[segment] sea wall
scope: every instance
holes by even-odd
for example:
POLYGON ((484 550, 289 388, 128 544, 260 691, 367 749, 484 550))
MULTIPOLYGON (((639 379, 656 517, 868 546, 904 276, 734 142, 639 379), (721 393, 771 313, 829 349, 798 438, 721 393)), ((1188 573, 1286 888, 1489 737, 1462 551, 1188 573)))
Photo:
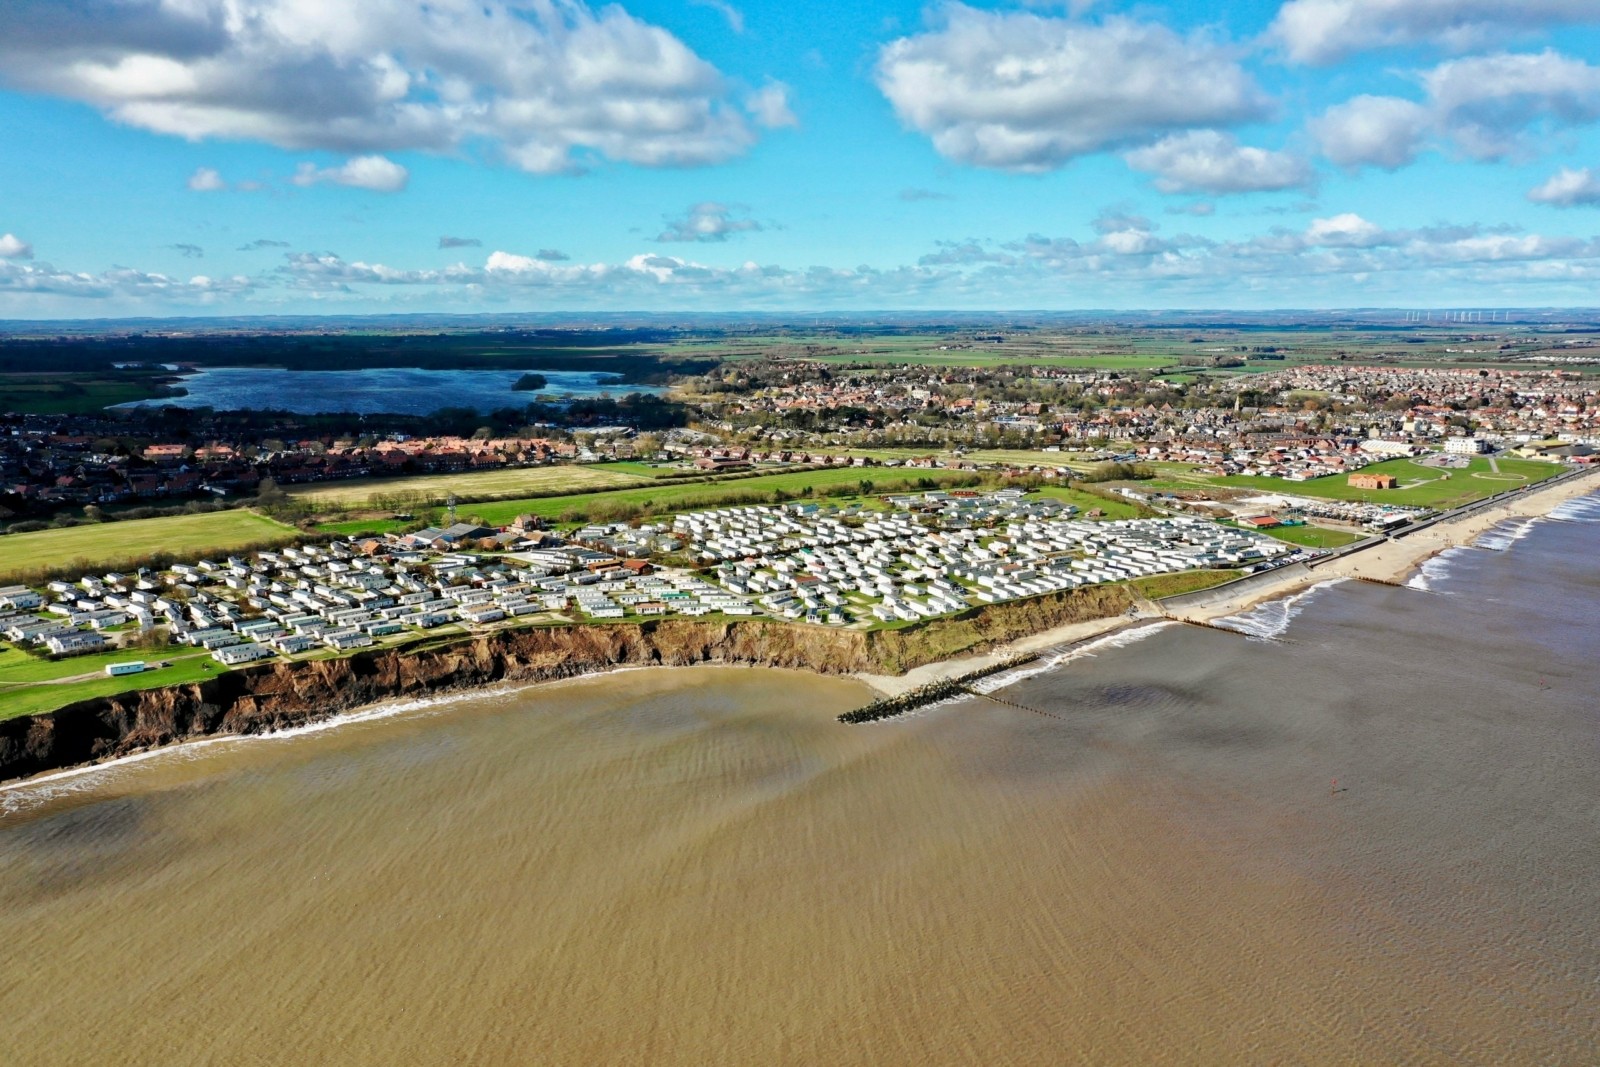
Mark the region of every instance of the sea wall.
POLYGON ((960 653, 978 652, 1023 635, 1066 623, 1118 614, 1132 606, 1134 595, 1123 587, 1102 587, 989 606, 900 629, 869 631, 835 629, 762 620, 718 621, 664 620, 634 624, 552 626, 503 630, 453 641, 419 640, 409 645, 365 651, 337 659, 270 663, 227 672, 203 681, 83 701, 48 713, 0 721, 0 781, 113 758, 145 749, 215 735, 259 733, 302 725, 380 701, 478 687, 504 681, 534 682, 564 678, 620 666, 728 663, 812 670, 821 673, 897 673, 960 653))
POLYGON ((1310 578, 1314 572, 1305 563, 1297 563, 1244 576, 1236 580, 1194 592, 1163 598, 1159 603, 1163 611, 1185 610, 1210 607, 1228 602, 1254 591, 1270 591, 1287 581, 1298 578, 1310 578))

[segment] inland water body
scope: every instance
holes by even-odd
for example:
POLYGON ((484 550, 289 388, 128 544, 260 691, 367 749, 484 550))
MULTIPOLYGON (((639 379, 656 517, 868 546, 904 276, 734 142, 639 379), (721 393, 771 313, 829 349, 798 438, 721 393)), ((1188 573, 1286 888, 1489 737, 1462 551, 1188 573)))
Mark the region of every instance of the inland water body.
POLYGON ((659 394, 659 388, 624 384, 614 375, 589 372, 540 371, 548 386, 540 392, 516 391, 512 387, 522 374, 518 371, 472 370, 431 370, 399 368, 304 372, 278 368, 222 367, 201 369, 183 376, 179 385, 188 392, 184 396, 120 404, 118 408, 145 406, 209 407, 219 411, 261 407, 268 397, 272 409, 301 414, 337 412, 427 415, 445 407, 471 408, 482 413, 509 407, 522 408, 539 397, 559 400, 566 397, 624 396, 629 393, 659 394))
POLYGON ((0 1046, 5 1064, 912 1063, 1593 1063, 1600 1059, 1600 624, 1600 505, 1580 501, 1559 520, 1504 528, 1433 563, 1408 590, 1341 582, 1230 622, 1253 637, 1168 625, 1119 637, 996 691, 1049 717, 974 697, 874 726, 840 727, 831 717, 867 696, 854 681, 742 668, 642 671, 416 705, 289 736, 203 745, 0 794, 0 1046))

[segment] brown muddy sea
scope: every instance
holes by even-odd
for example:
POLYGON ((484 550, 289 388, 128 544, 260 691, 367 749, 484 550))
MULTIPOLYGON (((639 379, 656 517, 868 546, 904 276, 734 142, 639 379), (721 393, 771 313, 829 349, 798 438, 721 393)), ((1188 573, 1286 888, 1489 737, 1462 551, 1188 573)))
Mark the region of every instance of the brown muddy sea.
POLYGON ((1600 1050, 1600 505, 1580 501, 1555 520, 1504 528, 1431 564, 1410 589, 1335 584, 1229 623, 1252 637, 1170 626, 1125 635, 1044 671, 1002 679, 1005 699, 1054 713, 1054 719, 975 697, 869 727, 840 727, 831 716, 869 698, 857 682, 745 667, 648 670, 406 706, 281 737, 204 744, 0 792, 0 1061, 5 1064, 908 1063, 1597 1063, 1600 1050))

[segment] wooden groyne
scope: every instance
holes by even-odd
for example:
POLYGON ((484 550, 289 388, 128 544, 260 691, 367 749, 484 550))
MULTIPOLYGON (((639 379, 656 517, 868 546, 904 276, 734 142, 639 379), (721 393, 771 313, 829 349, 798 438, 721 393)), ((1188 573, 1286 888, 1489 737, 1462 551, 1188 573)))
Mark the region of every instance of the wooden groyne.
POLYGON ((1240 630, 1215 624, 1208 621, 1189 619, 1168 615, 1164 617, 1169 621, 1195 627, 1226 633, 1234 636, 1250 638, 1252 635, 1240 630))
POLYGON ((1374 577, 1356 575, 1356 580, 1365 583, 1396 588, 1408 588, 1404 582, 1374 577))
POLYGON ((1014 656, 995 664, 974 670, 953 678, 932 682, 895 696, 881 698, 861 707, 842 713, 837 718, 840 723, 859 724, 895 717, 948 698, 965 695, 975 695, 967 688, 972 682, 1037 661, 1040 657, 1039 653, 1033 652, 1014 656))

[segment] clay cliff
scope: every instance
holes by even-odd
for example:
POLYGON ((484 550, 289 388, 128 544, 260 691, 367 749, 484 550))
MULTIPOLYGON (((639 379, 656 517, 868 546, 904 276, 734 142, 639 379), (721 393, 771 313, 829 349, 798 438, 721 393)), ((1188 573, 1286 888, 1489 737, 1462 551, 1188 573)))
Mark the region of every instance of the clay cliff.
POLYGON ((512 629, 451 641, 429 640, 327 660, 271 663, 224 673, 204 681, 84 701, 45 714, 0 721, 0 780, 122 756, 139 750, 212 735, 258 733, 302 725, 383 700, 476 687, 503 681, 538 682, 622 666, 734 663, 803 669, 832 674, 857 672, 898 673, 929 662, 983 649, 1053 626, 1121 613, 1134 603, 1132 594, 1122 587, 1102 587, 975 609, 952 617, 896 629, 865 632, 755 620, 721 621, 664 620, 637 624, 579 625, 512 629))

